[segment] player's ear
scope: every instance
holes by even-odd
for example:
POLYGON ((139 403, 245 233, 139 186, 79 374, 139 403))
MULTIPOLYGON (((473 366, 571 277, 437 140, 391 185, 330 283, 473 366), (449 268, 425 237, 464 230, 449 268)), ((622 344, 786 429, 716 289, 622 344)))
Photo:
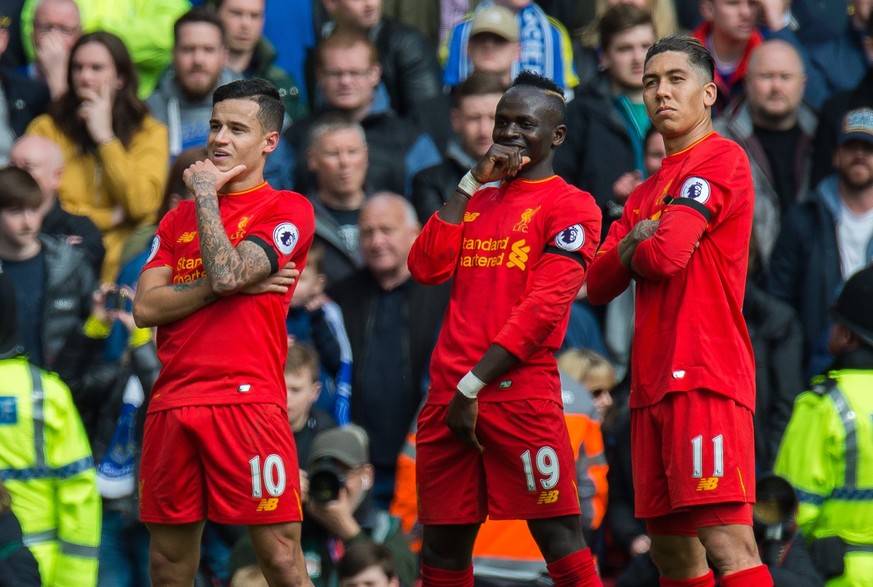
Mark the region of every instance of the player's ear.
POLYGON ((713 82, 707 82, 704 87, 704 105, 707 107, 712 107, 715 103, 717 98, 718 92, 717 85, 713 82))
POLYGON ((562 124, 556 127, 553 132, 552 141, 552 147, 556 148, 562 144, 566 138, 567 134, 567 129, 566 125, 562 124))
POLYGON ((264 143, 263 154, 270 154, 277 148, 280 137, 278 131, 271 131, 265 135, 264 139, 264 143))

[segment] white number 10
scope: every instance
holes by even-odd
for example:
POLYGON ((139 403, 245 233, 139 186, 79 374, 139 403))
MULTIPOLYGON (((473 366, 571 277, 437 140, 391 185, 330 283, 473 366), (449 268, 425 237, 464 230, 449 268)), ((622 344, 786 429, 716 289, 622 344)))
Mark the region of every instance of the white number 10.
POLYGON ((286 475, 283 462, 280 456, 271 453, 264 461, 262 477, 259 455, 254 457, 249 461, 251 470, 252 484, 252 496, 256 498, 262 497, 264 487, 270 496, 275 497, 281 496, 284 492, 286 485, 286 475))
MULTIPOLYGON (((560 477, 560 469, 557 455, 554 449, 550 447, 541 447, 536 454, 536 467, 538 472, 547 477, 539 480, 543 489, 548 490, 553 488, 558 484, 560 477)), ((536 491, 536 482, 534 475, 531 456, 531 452, 528 450, 521 455, 526 481, 528 491, 536 491)))

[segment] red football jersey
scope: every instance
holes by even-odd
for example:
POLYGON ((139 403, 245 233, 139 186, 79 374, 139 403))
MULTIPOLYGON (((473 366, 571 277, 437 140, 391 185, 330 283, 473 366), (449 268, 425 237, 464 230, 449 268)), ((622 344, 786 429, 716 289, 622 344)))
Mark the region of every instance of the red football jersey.
POLYGON ((622 216, 611 228, 590 269, 588 283, 589 300, 597 304, 605 303, 623 291, 632 275, 618 260, 618 244, 641 219, 659 219, 659 227, 653 237, 641 242, 632 259, 641 276, 637 279, 635 325, 631 356, 632 360, 631 408, 656 404, 667 392, 707 389, 723 394, 755 411, 754 356, 742 312, 754 202, 754 190, 748 158, 741 147, 713 132, 688 148, 664 159, 661 170, 641 184, 629 197, 622 216))
MULTIPOLYGON (((163 368, 153 387, 149 412, 183 406, 246 403, 276 403, 284 408, 287 404, 283 371, 287 349, 286 318, 293 287, 285 294, 276 293, 255 295, 239 293, 221 298, 187 317, 159 327, 156 340, 158 352, 163 368)), ((314 211, 308 200, 295 192, 274 190, 266 182, 245 192, 222 194, 218 198, 222 221, 233 245, 247 239, 263 247, 271 261, 274 271, 293 260, 302 272, 314 234, 314 211)), ((160 222, 145 269, 163 266, 172 268, 172 283, 186 283, 206 276, 200 252, 194 201, 183 201, 160 222)))
POLYGON ((518 179, 478 191, 469 202, 461 225, 448 224, 436 214, 429 219, 413 246, 407 262, 415 280, 427 284, 439 283, 454 276, 449 305, 431 361, 431 383, 427 403, 447 404, 454 394, 458 381, 479 361, 492 342, 502 346, 521 362, 483 389, 477 397, 484 402, 547 397, 560 402, 560 384, 553 354, 563 341, 571 304, 580 289, 597 245, 602 216, 591 195, 567 184, 557 176, 538 181, 518 179))

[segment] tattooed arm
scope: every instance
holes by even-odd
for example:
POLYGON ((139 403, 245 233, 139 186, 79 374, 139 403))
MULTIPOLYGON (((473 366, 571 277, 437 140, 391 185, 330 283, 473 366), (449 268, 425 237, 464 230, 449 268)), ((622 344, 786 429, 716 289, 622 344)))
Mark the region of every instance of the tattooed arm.
POLYGON ((203 278, 187 283, 171 284, 172 269, 168 267, 155 267, 143 271, 139 279, 133 309, 134 320, 139 328, 163 325, 185 317, 193 313, 219 298, 213 289, 208 277, 203 278))
POLYGON ((238 166, 226 172, 222 172, 209 160, 195 162, 184 173, 184 180, 189 189, 194 195, 201 255, 206 272, 209 277, 213 291, 222 296, 233 294, 254 283, 261 281, 270 274, 270 262, 265 252, 256 244, 243 240, 235 247, 231 242, 222 223, 218 205, 217 191, 228 181, 244 170, 245 166, 238 166))

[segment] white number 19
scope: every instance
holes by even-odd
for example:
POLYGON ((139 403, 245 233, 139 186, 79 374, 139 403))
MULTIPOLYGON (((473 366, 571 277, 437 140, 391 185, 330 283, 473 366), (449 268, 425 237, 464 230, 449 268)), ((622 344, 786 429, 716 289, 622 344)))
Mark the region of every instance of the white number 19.
MULTIPOLYGON (((553 448, 547 446, 539 449, 536 455, 536 468, 540 475, 547 477, 539 480, 543 489, 547 490, 553 488, 558 484, 560 477, 560 469, 557 454, 553 448)), ((528 491, 536 491, 536 481, 534 475, 531 456, 531 452, 528 450, 521 455, 526 481, 528 491)))

